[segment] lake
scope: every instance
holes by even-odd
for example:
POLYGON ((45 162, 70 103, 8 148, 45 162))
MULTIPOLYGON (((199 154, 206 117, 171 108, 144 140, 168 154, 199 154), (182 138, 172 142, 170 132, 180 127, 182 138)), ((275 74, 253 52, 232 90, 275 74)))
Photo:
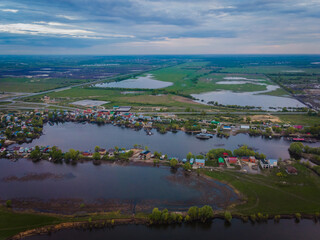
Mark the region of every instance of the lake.
MULTIPOLYGON (((247 92, 235 92, 227 90, 215 91, 197 94, 191 94, 191 96, 195 98, 197 103, 207 104, 212 101, 224 105, 252 106, 257 107, 255 108, 261 107, 262 110, 275 111, 275 109, 269 109, 272 108, 276 108, 281 109, 285 107, 291 107, 295 108, 306 107, 306 106, 294 98, 265 95, 261 94, 273 91, 280 87, 273 85, 267 85, 267 90, 263 91, 247 92)), ((224 80, 223 84, 228 84, 224 80)))
POLYGON ((134 239, 145 240, 149 239, 160 240, 166 239, 167 240, 204 239, 213 239, 224 240, 222 239, 235 240, 243 239, 250 240, 254 240, 258 239, 263 240, 278 240, 289 239, 302 240, 306 239, 311 240, 319 240, 320 228, 319 223, 315 223, 310 220, 303 220, 299 223, 295 223, 294 220, 282 220, 278 223, 274 223, 271 219, 266 223, 255 224, 247 223, 243 223, 239 220, 232 220, 232 225, 226 226, 223 220, 216 219, 210 224, 185 224, 169 226, 157 226, 149 227, 142 225, 122 225, 111 228, 87 231, 73 229, 59 231, 52 234, 51 235, 33 236, 25 238, 25 240, 63 240, 76 239, 80 240, 91 239, 99 240, 106 239, 118 239, 125 240, 134 239))
POLYGON ((115 82, 105 83, 100 83, 95 85, 95 87, 108 88, 119 88, 138 89, 156 89, 168 87, 174 84, 172 82, 168 82, 156 80, 154 79, 152 74, 148 74, 145 76, 139 76, 136 78, 115 82))
MULTIPOLYGON (((121 165, 108 163, 96 166, 89 162, 75 165, 67 164, 54 164, 44 160, 34 164, 31 160, 21 159, 17 162, 12 162, 6 159, 0 159, 0 195, 2 200, 12 199, 17 208, 22 208, 27 201, 30 208, 35 208, 40 211, 55 212, 58 204, 66 204, 70 207, 66 213, 72 213, 73 206, 78 205, 83 202, 94 205, 91 207, 103 207, 104 211, 111 207, 110 211, 117 209, 129 212, 135 209, 142 211, 149 211, 154 207, 166 207, 173 210, 185 210, 193 205, 202 206, 209 203, 214 209, 219 209, 237 201, 238 197, 234 191, 227 185, 214 180, 196 176, 196 174, 186 174, 182 169, 175 172, 164 166, 159 167, 147 166, 121 165)), ((57 208, 58 212, 66 212, 63 208, 57 208)))
MULTIPOLYGON (((95 146, 99 146, 108 149, 116 146, 120 147, 131 148, 136 144, 148 146, 151 151, 157 151, 172 157, 185 158, 188 152, 195 154, 205 153, 214 148, 225 148, 231 150, 238 148, 240 143, 256 149, 260 152, 265 154, 269 158, 280 158, 284 159, 289 157, 288 149, 291 143, 283 139, 268 139, 260 137, 251 137, 246 134, 240 134, 227 138, 219 138, 215 136, 207 140, 202 140, 198 139, 193 135, 180 131, 176 133, 169 132, 165 134, 158 133, 156 130, 152 130, 153 136, 148 136, 144 130, 136 131, 129 128, 123 128, 109 124, 99 126, 96 124, 84 124, 69 122, 65 123, 59 123, 52 126, 48 124, 44 125, 43 132, 39 139, 35 139, 30 143, 21 144, 29 147, 38 145, 47 146, 57 146, 65 152, 72 148, 83 151, 89 150, 94 151, 95 146)), ((307 144, 311 146, 320 146, 320 142, 313 144, 307 144)))

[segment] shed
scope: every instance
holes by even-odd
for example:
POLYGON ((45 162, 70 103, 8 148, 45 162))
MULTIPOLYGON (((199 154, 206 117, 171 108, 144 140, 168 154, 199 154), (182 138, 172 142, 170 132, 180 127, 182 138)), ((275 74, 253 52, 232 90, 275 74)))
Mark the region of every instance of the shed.
POLYGON ((286 168, 286 172, 289 174, 297 175, 298 172, 296 168, 292 166, 287 166, 286 168))
POLYGON ((268 160, 269 166, 270 168, 277 167, 278 163, 277 165, 278 161, 277 159, 270 159, 268 160))
POLYGON ((224 159, 220 157, 218 160, 219 166, 223 166, 224 164, 224 159))

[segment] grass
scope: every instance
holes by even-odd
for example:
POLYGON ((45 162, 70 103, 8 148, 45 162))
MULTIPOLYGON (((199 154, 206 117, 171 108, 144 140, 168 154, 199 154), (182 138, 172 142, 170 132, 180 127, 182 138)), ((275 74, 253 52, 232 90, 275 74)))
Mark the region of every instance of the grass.
MULTIPOLYGON (((15 235, 21 232, 32 229, 46 226, 50 225, 54 225, 65 222, 76 222, 87 221, 91 217, 92 221, 99 220, 124 219, 133 217, 131 215, 123 214, 119 211, 110 212, 102 213, 92 213, 85 217, 79 217, 56 215, 52 215, 41 213, 18 213, 6 208, 0 206, 0 240, 4 240, 11 236, 15 235)), ((136 218, 142 219, 147 217, 147 213, 137 213, 136 218)))
POLYGON ((0 91, 9 92, 39 92, 41 91, 54 89, 56 88, 68 86, 74 84, 88 82, 88 80, 68 79, 57 79, 37 78, 39 79, 31 78, 33 79, 25 78, 0 78, 0 91))
POLYGON ((263 175, 253 175, 237 173, 238 172, 226 171, 221 172, 216 171, 212 172, 206 171, 205 174, 211 177, 229 184, 235 188, 243 195, 246 200, 245 204, 238 205, 230 209, 233 213, 238 213, 247 215, 259 213, 268 214, 293 214, 298 212, 303 213, 313 214, 320 211, 320 178, 304 166, 297 163, 293 165, 298 169, 298 175, 289 175, 285 177, 279 177, 274 173, 278 170, 273 170, 265 176, 263 175))
POLYGON ((279 88, 275 90, 270 92, 262 93, 260 94, 263 95, 278 96, 286 96, 290 95, 289 93, 282 88, 279 88))
POLYGON ((55 217, 42 214, 22 213, 15 213, 10 210, 0 207, 0 240, 3 240, 9 237, 18 233, 26 230, 44 226, 48 225, 61 223, 63 221, 62 218, 55 217))
POLYGON ((315 116, 301 115, 277 115, 280 119, 281 121, 296 125, 312 126, 316 124, 319 124, 320 120, 320 117, 315 116))

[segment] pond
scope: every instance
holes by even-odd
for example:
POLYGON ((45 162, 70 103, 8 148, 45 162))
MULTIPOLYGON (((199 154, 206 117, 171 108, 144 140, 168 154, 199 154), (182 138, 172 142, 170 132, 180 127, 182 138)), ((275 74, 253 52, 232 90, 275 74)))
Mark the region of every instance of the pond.
POLYGON ((201 206, 207 204, 211 205, 215 209, 219 209, 237 201, 238 197, 234 191, 227 185, 214 180, 196 176, 192 173, 186 174, 182 169, 172 173, 169 167, 162 167, 127 165, 123 166, 118 164, 108 163, 96 166, 89 162, 75 165, 67 164, 54 164, 44 160, 34 164, 31 160, 21 159, 17 162, 12 162, 6 159, 0 159, 0 195, 2 200, 13 199, 15 208, 24 208, 24 204, 31 208, 35 208, 40 211, 53 211, 72 213, 72 208, 78 209, 80 203, 84 202, 91 204, 90 208, 102 207, 104 211, 118 209, 125 211, 142 210, 140 211, 150 210, 156 206, 176 210, 185 210, 189 207, 195 205, 201 206), (56 206, 68 205, 68 211, 56 206))
POLYGON ((227 90, 216 91, 190 95, 195 98, 197 102, 204 104, 208 104, 208 102, 218 102, 219 104, 226 105, 251 106, 258 108, 259 106, 263 110, 273 111, 287 107, 291 107, 295 108, 306 107, 304 104, 293 98, 276 96, 266 95, 261 94, 273 91, 280 87, 273 85, 267 85, 267 90, 263 91, 249 92, 235 92, 227 90))
POLYGON ((138 89, 156 89, 168 87, 172 85, 173 84, 172 82, 168 82, 156 80, 154 79, 152 74, 148 74, 145 76, 137 76, 139 77, 133 79, 129 79, 117 82, 103 83, 96 84, 95 87, 108 88, 119 88, 138 89))
POLYGON ((89 231, 78 230, 74 229, 64 230, 59 231, 51 235, 33 236, 25 238, 25 240, 60 240, 79 239, 77 240, 92 239, 98 240, 107 239, 116 239, 127 240, 136 239, 145 240, 149 239, 160 240, 164 239, 169 240, 203 239, 213 239, 224 240, 222 239, 235 240, 243 239, 250 240, 254 240, 258 239, 263 240, 270 240, 268 239, 278 240, 289 239, 302 240, 306 239, 311 240, 315 240, 319 239, 320 229, 319 224, 309 220, 303 220, 299 223, 295 223, 294 220, 282 220, 278 223, 275 223, 271 220, 266 223, 254 224, 244 223, 239 220, 233 220, 231 225, 225 225, 223 220, 216 219, 210 224, 186 224, 170 226, 159 226, 149 227, 142 225, 123 225, 112 228, 89 231))
MULTIPOLYGON (((268 139, 260 137, 251 137, 246 134, 240 134, 227 138, 219 138, 215 135, 212 139, 204 140, 198 139, 193 135, 180 131, 176 133, 169 132, 164 135, 152 129, 153 135, 149 137, 144 130, 136 131, 129 128, 123 128, 109 124, 100 126, 96 124, 84 124, 68 122, 52 125, 46 124, 43 129, 43 135, 29 143, 22 144, 22 146, 34 146, 38 145, 47 146, 57 146, 64 151, 68 151, 71 148, 83 151, 89 150, 93 151, 96 145, 108 149, 116 146, 120 147, 131 148, 136 144, 148 146, 151 151, 157 151, 172 157, 185 158, 188 152, 195 154, 205 153, 214 148, 225 148, 231 150, 238 148, 239 144, 251 147, 264 154, 269 158, 289 158, 288 149, 291 143, 283 139, 268 139)), ((308 144, 311 146, 320 146, 320 143, 308 144)))

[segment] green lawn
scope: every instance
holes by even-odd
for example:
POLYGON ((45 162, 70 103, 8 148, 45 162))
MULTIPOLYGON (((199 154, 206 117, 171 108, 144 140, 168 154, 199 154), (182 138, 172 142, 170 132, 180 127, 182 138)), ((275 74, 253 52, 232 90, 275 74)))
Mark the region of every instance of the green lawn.
POLYGON ((2 207, 0 207, 0 240, 3 240, 9 237, 18 233, 26 230, 44 226, 53 224, 57 224, 63 221, 61 218, 54 217, 42 214, 13 213, 11 210, 8 210, 2 207))
POLYGON ((205 174, 218 180, 228 183, 238 190, 244 197, 247 202, 230 209, 233 212, 247 215, 261 213, 266 214, 281 214, 306 213, 313 214, 320 211, 320 178, 311 171, 302 165, 298 164, 293 165, 298 169, 298 176, 291 175, 284 177, 279 177, 275 175, 275 170, 266 176, 262 175, 253 175, 245 174, 229 171, 220 172, 216 171, 212 172, 206 171, 205 174))
POLYGON ((0 91, 9 92, 37 92, 68 86, 74 84, 83 83, 88 81, 89 80, 67 79, 54 79, 38 78, 40 79, 32 78, 33 79, 25 78, 0 78, 0 91))
POLYGON ((301 115, 277 115, 280 119, 281 121, 286 122, 292 124, 299 125, 303 125, 312 126, 320 123, 320 117, 315 116, 301 115))
POLYGON ((291 94, 289 93, 282 88, 279 88, 275 90, 270 92, 265 93, 261 93, 261 95, 265 95, 276 96, 288 96, 291 94))

